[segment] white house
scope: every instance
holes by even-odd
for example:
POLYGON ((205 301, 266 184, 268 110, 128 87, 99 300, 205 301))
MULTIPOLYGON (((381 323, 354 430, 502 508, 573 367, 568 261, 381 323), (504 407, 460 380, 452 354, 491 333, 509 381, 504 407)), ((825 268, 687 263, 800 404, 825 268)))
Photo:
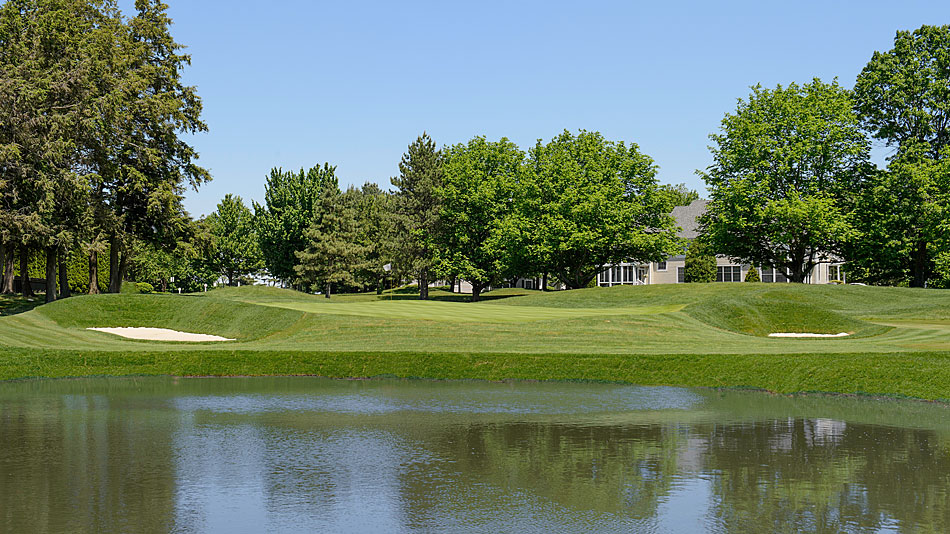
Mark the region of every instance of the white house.
MULTIPOLYGON (((605 270, 598 275, 597 282, 598 286, 661 284, 684 283, 685 265, 685 255, 669 256, 666 261, 647 263, 622 263, 605 266, 605 270)), ((671 212, 681 230, 677 234, 680 238, 693 239, 698 237, 698 219, 706 210, 707 200, 699 199, 686 206, 678 206, 671 212)), ((825 258, 806 275, 805 283, 824 284, 835 281, 847 282, 842 261, 830 257, 825 258)), ((717 256, 717 282, 744 282, 750 266, 746 264, 738 264, 724 256, 717 256)), ((762 282, 788 282, 787 273, 780 269, 768 268, 758 268, 762 282)))

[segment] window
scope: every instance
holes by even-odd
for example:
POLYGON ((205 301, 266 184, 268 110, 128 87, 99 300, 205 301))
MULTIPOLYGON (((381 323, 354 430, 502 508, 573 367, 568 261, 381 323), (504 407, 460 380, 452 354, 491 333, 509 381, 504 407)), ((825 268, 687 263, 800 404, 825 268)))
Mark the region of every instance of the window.
POLYGON ((843 265, 840 264, 828 265, 828 281, 839 281, 844 282, 844 275, 843 265))
POLYGON ((611 281, 614 284, 618 284, 622 283, 622 266, 615 266, 613 270, 613 277, 611 281))
POLYGON ((717 282, 741 282, 741 266, 735 265, 730 266, 717 266, 717 282))
POLYGON ((523 286, 524 284, 524 289, 534 289, 534 285, 533 280, 525 280, 523 286))
POLYGON ((677 283, 685 283, 685 268, 683 267, 677 267, 677 283))
POLYGON ((633 268, 632 266, 624 266, 624 283, 630 284, 634 283, 634 279, 633 268))
POLYGON ((667 263, 666 261, 656 262, 656 270, 659 271, 667 271, 667 263))
POLYGON ((767 283, 771 283, 775 281, 774 276, 774 268, 762 268, 760 272, 762 282, 767 283))

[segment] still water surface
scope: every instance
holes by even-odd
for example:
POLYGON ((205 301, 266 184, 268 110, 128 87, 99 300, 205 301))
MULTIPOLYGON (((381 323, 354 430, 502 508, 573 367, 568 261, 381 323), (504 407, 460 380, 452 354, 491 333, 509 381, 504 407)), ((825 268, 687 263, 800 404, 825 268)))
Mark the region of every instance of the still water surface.
POLYGON ((32 381, 0 384, 0 526, 4 532, 549 532, 741 533, 766 532, 950 532, 950 407, 920 403, 834 398, 792 398, 756 393, 590 384, 443 382, 386 380, 339 381, 311 378, 175 379, 171 378, 32 381))

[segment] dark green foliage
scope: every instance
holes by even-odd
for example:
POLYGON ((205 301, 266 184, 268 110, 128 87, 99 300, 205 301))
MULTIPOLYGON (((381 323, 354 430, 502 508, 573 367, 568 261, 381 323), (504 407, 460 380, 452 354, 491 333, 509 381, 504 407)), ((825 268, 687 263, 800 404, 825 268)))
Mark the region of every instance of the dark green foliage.
POLYGON ((710 283, 716 281, 716 270, 717 264, 715 255, 711 252, 711 248, 701 240, 695 240, 689 243, 686 253, 685 260, 685 268, 684 275, 686 283, 710 283))
POLYGON ((428 283, 432 281, 431 276, 436 264, 436 238, 439 230, 441 201, 437 193, 443 182, 442 155, 431 138, 425 132, 410 145, 399 164, 400 175, 391 179, 392 185, 397 188, 393 196, 393 216, 392 251, 398 268, 420 283, 420 299, 428 299, 428 283))
POLYGON ((890 157, 887 171, 870 175, 856 201, 855 215, 862 235, 847 251, 854 277, 877 283, 906 283, 921 288, 931 281, 943 286, 950 273, 938 266, 946 263, 940 257, 950 254, 950 242, 947 238, 946 220, 950 211, 950 172, 950 58, 950 26, 925 26, 913 31, 897 31, 893 50, 875 53, 857 78, 854 91, 856 107, 865 126, 872 135, 895 149, 890 157))
POLYGON ((295 269, 298 279, 309 287, 323 289, 326 297, 330 298, 333 284, 357 285, 356 273, 363 268, 367 250, 360 242, 357 215, 357 208, 360 194, 356 189, 351 188, 342 194, 327 190, 319 203, 319 211, 320 215, 306 231, 305 236, 308 241, 306 248, 296 253, 298 264, 295 269))
POLYGON ((294 268, 298 263, 295 253, 304 250, 308 243, 305 233, 318 217, 323 216, 319 211, 320 200, 327 190, 338 191, 338 181, 335 175, 335 167, 325 163, 323 167, 314 167, 306 171, 302 169, 297 173, 276 168, 272 169, 265 185, 265 200, 263 205, 253 203, 260 246, 266 268, 271 275, 286 282, 293 282, 298 278, 294 268))
MULTIPOLYGON (((87 293, 89 288, 89 279, 88 256, 82 248, 76 248, 69 255, 66 265, 70 289, 74 293, 87 293)), ((37 250, 31 253, 29 268, 30 278, 45 278, 45 254, 37 250)), ((109 268, 109 261, 108 252, 100 257, 100 268, 107 272, 109 268)), ((100 277, 99 282, 100 291, 105 292, 108 288, 108 280, 100 277)))

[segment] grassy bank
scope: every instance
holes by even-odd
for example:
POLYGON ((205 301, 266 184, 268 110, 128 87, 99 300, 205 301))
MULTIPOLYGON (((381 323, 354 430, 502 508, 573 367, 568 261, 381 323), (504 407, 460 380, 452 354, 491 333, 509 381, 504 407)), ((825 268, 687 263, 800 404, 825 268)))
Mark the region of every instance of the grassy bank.
POLYGON ((225 289, 198 295, 111 295, 76 297, 0 319, 0 379, 104 375, 249 375, 310 374, 334 377, 398 376, 431 378, 596 380, 689 386, 754 387, 780 392, 815 391, 909 396, 927 399, 950 399, 950 292, 845 286, 803 286, 764 284, 707 284, 608 288, 553 293, 497 291, 484 303, 457 302, 457 296, 439 293, 435 302, 420 302, 394 296, 359 295, 324 298, 268 288, 225 289), (236 342, 201 344, 134 341, 85 329, 108 326, 151 326, 237 338, 236 342), (778 339, 766 337, 769 332, 852 333, 843 339, 778 339))

